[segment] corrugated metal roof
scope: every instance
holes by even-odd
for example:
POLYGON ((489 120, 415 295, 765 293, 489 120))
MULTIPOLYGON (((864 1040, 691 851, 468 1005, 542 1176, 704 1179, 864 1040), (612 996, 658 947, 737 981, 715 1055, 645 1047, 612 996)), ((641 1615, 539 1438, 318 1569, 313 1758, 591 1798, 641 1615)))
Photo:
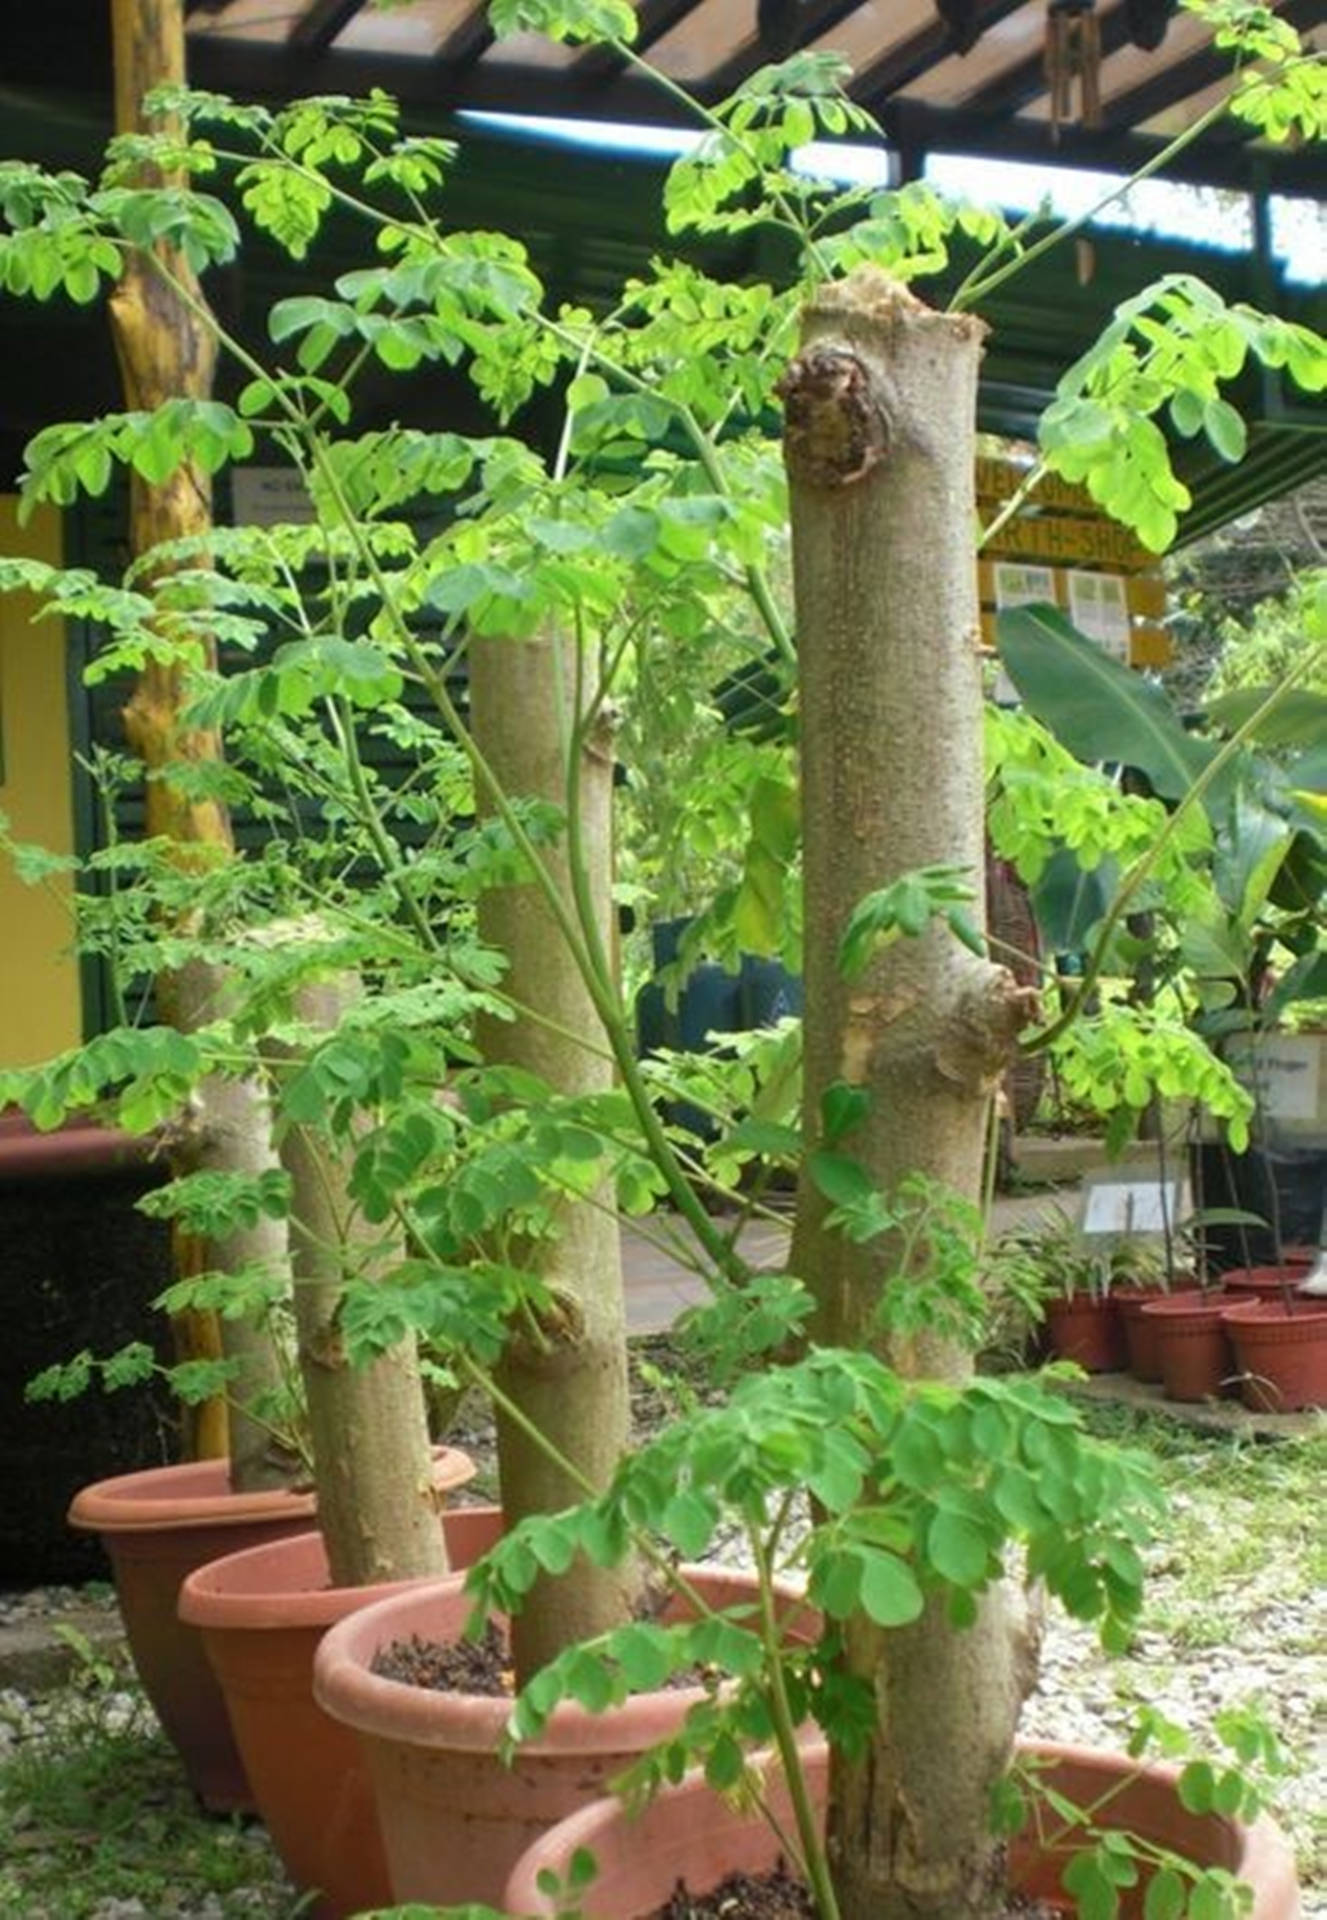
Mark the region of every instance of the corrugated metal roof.
MULTIPOLYGON (((1210 27, 1169 0, 934 0, 635 0, 638 52, 706 105, 718 102, 761 66, 799 49, 841 51, 853 65, 852 93, 904 153, 946 149, 1124 167, 1201 117, 1230 72, 1230 56, 1214 49, 1210 27), (1067 122, 1056 127, 1046 56, 1050 20, 1068 18, 1096 45, 1096 109, 1083 116, 1081 89, 1074 87, 1067 122)), ((357 93, 378 84, 412 104, 656 123, 686 121, 686 108, 609 50, 563 46, 531 33, 496 42, 488 25, 487 0, 422 0, 380 9, 366 0, 193 0, 189 13, 191 71, 197 83, 243 93, 331 91, 357 93)), ((1228 121, 1204 134, 1185 162, 1189 175, 1224 181, 1244 177, 1257 151, 1244 129, 1228 121)), ((1327 0, 1281 0, 1280 13, 1310 40, 1322 33, 1327 0)), ((1281 152, 1270 160, 1277 173, 1310 181, 1305 158, 1281 152)))

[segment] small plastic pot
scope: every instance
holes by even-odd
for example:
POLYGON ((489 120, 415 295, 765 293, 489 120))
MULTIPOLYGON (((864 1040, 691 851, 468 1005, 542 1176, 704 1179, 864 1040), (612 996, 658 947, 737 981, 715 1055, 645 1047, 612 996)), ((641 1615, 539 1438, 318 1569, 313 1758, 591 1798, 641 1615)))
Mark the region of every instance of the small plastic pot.
POLYGON ((1245 1405, 1258 1412, 1285 1413, 1327 1406, 1327 1302, 1308 1299, 1295 1301, 1288 1312, 1281 1300, 1237 1300, 1224 1307, 1221 1321, 1235 1351, 1241 1394, 1245 1405))
POLYGON ((1162 1383, 1166 1397, 1179 1402, 1198 1402, 1229 1391, 1235 1371, 1234 1357, 1220 1318, 1225 1301, 1221 1295, 1195 1290, 1157 1298, 1143 1308, 1143 1318, 1154 1323, 1162 1383))

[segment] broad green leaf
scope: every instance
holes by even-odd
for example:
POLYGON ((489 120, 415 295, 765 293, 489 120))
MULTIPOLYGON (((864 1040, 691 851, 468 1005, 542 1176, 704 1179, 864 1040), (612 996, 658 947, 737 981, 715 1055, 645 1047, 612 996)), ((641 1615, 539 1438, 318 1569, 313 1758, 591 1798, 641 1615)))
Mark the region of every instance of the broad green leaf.
MULTIPOLYGON (((1061 613, 1048 605, 1006 609, 997 616, 999 654, 1024 704, 1076 758, 1088 763, 1107 762, 1136 767, 1147 775, 1157 793, 1168 799, 1180 799, 1215 756, 1216 747, 1188 736, 1166 695, 1077 633, 1061 613)), ((1217 793, 1208 793, 1209 806, 1219 803, 1217 793)), ((1216 785, 1225 790, 1229 780, 1221 779, 1216 785)))
MULTIPOLYGON (((1292 686, 1282 689, 1276 703, 1256 726, 1249 737, 1266 747, 1320 748, 1327 737, 1327 695, 1305 687, 1292 686)), ((1233 733, 1248 721, 1277 690, 1270 686, 1237 688, 1209 702, 1206 711, 1208 720, 1223 733, 1233 733)))
POLYGON ((1105 915, 1119 878, 1114 861, 1104 861, 1090 872, 1085 872, 1070 848, 1058 847, 1030 890, 1036 923, 1048 950, 1061 953, 1075 953, 1087 948, 1091 931, 1105 915))

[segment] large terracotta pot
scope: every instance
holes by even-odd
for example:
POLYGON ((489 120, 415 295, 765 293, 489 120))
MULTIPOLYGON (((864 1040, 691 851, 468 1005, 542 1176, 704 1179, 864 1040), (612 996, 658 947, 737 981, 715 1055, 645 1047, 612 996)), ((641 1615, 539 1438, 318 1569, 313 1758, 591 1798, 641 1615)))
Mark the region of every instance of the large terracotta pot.
MULTIPOLYGON (((253 1802, 220 1693, 196 1629, 178 1619, 178 1598, 183 1579, 196 1568, 224 1554, 308 1530, 315 1517, 314 1493, 281 1491, 236 1495, 229 1490, 227 1461, 211 1460, 150 1469, 94 1483, 77 1494, 67 1515, 71 1526, 98 1534, 110 1559, 128 1646, 146 1695, 183 1763, 190 1785, 207 1809, 218 1812, 253 1811, 253 1802)), ((440 1488, 468 1480, 474 1468, 465 1455, 449 1454, 442 1470, 440 1488)))
POLYGON ((1119 1372, 1127 1364, 1127 1352, 1122 1325, 1109 1299, 1086 1293, 1074 1293, 1066 1298, 1049 1302, 1044 1316, 1051 1349, 1058 1358, 1074 1361, 1088 1373, 1119 1372))
POLYGON ((230 1491, 226 1459, 171 1465, 119 1476, 89 1485, 76 1496, 67 1515, 72 1527, 97 1533, 111 1561, 118 1602, 132 1659, 149 1701, 183 1763, 191 1786, 207 1808, 218 1812, 251 1811, 253 1804, 219 1691, 196 1630, 178 1621, 177 1606, 181 1582, 192 1570, 217 1556, 308 1529, 315 1515, 313 1492, 278 1491, 237 1495, 230 1491))
MULTIPOLYGON (((377 1650, 399 1640, 445 1641, 460 1637, 474 1604, 447 1582, 409 1590, 350 1616, 326 1633, 315 1660, 314 1695, 329 1714, 358 1730, 368 1762, 393 1892, 397 1902, 498 1905, 515 1861, 535 1836, 608 1789, 608 1783, 641 1753, 672 1735, 691 1706, 707 1697, 701 1688, 677 1688, 640 1695, 600 1715, 590 1714, 571 1702, 556 1707, 541 1738, 522 1745, 509 1766, 498 1755, 511 1710, 510 1700, 426 1689, 376 1675, 370 1669, 377 1650)), ((756 1589, 751 1576, 710 1568, 688 1568, 687 1577, 713 1607, 752 1603, 756 1589)), ((805 1607, 789 1595, 789 1633, 797 1633, 796 1614, 805 1607)))
MULTIPOLYGON (((776 1866, 780 1844, 766 1820, 736 1811, 693 1774, 678 1787, 663 1791, 633 1820, 616 1800, 600 1800, 570 1816, 531 1845, 507 1881, 504 1911, 549 1920, 559 1913, 558 1898, 539 1887, 539 1875, 547 1870, 564 1880, 574 1851, 584 1847, 595 1857, 599 1872, 589 1888, 577 1895, 577 1910, 588 1920, 643 1920, 666 1902, 680 1878, 696 1895, 711 1891, 732 1872, 762 1873, 776 1866)), ((1298 1920, 1301 1910, 1292 1852, 1284 1836, 1266 1816, 1247 1827, 1221 1816, 1188 1814, 1176 1796, 1174 1771, 1091 1750, 1036 1744, 1022 1750, 1043 1763, 1041 1778, 1080 1808, 1103 1801, 1102 1824, 1171 1848, 1197 1864, 1226 1868, 1255 1889, 1250 1920, 1298 1920)), ((1037 1846, 1022 1836, 1010 1848, 1010 1886, 1053 1904, 1064 1900, 1059 1879, 1073 1843, 1037 1846)), ((828 1777, 828 1751, 822 1744, 806 1753, 808 1780, 822 1812, 828 1777)), ((1145 1879, 1138 1889, 1123 1891, 1121 1920, 1138 1920, 1146 1888, 1145 1879)), ((769 1797, 782 1826, 790 1821, 786 1788, 772 1779, 769 1797)))
MULTIPOLYGON (((330 1586, 323 1536, 314 1531, 254 1547, 211 1562, 189 1574, 180 1592, 180 1617, 198 1630, 224 1697, 229 1719, 256 1805, 292 1884, 317 1896, 303 1911, 313 1920, 331 1920, 391 1904, 391 1890, 371 1791, 358 1740, 349 1728, 325 1715, 313 1698, 313 1669, 316 1650, 326 1630, 357 1609, 418 1583, 396 1583, 354 1588, 330 1586)), ((500 1510, 488 1506, 450 1509, 441 1518, 458 1586, 465 1570, 495 1542, 501 1531, 500 1510)))
POLYGON ((1221 1323, 1222 1295, 1194 1290, 1157 1298, 1143 1308, 1143 1319, 1154 1321, 1161 1376, 1166 1397, 1176 1401, 1195 1402, 1219 1395, 1234 1375, 1234 1358, 1221 1323))
POLYGON ((1327 1300, 1303 1299, 1294 1302, 1288 1313, 1280 1299, 1248 1299, 1231 1302, 1222 1312, 1223 1325, 1235 1351, 1244 1404, 1257 1411, 1281 1413, 1327 1406, 1327 1300))

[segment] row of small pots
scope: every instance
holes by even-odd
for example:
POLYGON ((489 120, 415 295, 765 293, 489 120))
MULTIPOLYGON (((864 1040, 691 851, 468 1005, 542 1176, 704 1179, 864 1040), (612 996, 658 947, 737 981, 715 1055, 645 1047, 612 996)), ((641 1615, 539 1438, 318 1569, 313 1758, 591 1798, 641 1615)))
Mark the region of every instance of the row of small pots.
MULTIPOLYGON (((701 1692, 683 1688, 642 1696, 599 1716, 562 1704, 539 1740, 523 1746, 512 1768, 498 1758, 509 1702, 412 1686, 373 1672, 375 1654, 395 1642, 456 1640, 470 1612, 463 1571, 497 1539, 502 1517, 494 1507, 451 1508, 441 1516, 454 1573, 445 1579, 356 1589, 334 1589, 307 1495, 231 1496, 219 1461, 133 1474, 84 1490, 70 1518, 100 1532, 111 1556, 130 1645, 149 1696, 206 1805, 260 1811, 292 1882, 308 1895, 311 1920, 336 1920, 401 1901, 452 1906, 475 1901, 526 1915, 552 1912, 536 1884, 541 1866, 566 1867, 576 1846, 589 1840, 602 1871, 584 1907, 591 1920, 630 1920, 655 1911, 680 1875, 697 1893, 730 1872, 771 1865, 771 1843, 761 1822, 743 1822, 695 1781, 652 1805, 639 1828, 626 1829, 614 1802, 581 1812, 637 1754, 668 1736, 701 1692)), ((1256 1885, 1255 1920, 1292 1920, 1299 1910, 1291 1855, 1281 1834, 1265 1819, 1250 1827, 1185 1813, 1166 1770, 1081 1751, 1045 1750, 1051 1786, 1072 1800, 1095 1804, 1109 1785, 1112 1821, 1207 1864, 1225 1866, 1256 1885)), ((686 1570, 711 1605, 730 1608, 754 1597, 748 1577, 711 1568, 686 1570)), ((1057 1887, 1063 1852, 1054 1846, 1016 1858, 1016 1883, 1039 1895, 1057 1887)), ((462 1484, 474 1470, 465 1455, 447 1451, 436 1462, 439 1494, 462 1484)), ((815 1631, 804 1602, 785 1595, 787 1632, 815 1631)), ((811 1759, 812 1784, 824 1799, 824 1751, 811 1759)))
POLYGON ((1104 1300, 1080 1294, 1052 1305, 1046 1317, 1054 1352, 1094 1373, 1130 1370, 1141 1382, 1161 1382, 1169 1399, 1194 1403, 1238 1388, 1246 1405, 1255 1411, 1283 1413, 1327 1405, 1327 1300, 1286 1297, 1304 1277, 1307 1265, 1298 1262, 1280 1267, 1241 1269, 1227 1275, 1221 1288, 1162 1294, 1143 1289, 1117 1288, 1104 1300))

